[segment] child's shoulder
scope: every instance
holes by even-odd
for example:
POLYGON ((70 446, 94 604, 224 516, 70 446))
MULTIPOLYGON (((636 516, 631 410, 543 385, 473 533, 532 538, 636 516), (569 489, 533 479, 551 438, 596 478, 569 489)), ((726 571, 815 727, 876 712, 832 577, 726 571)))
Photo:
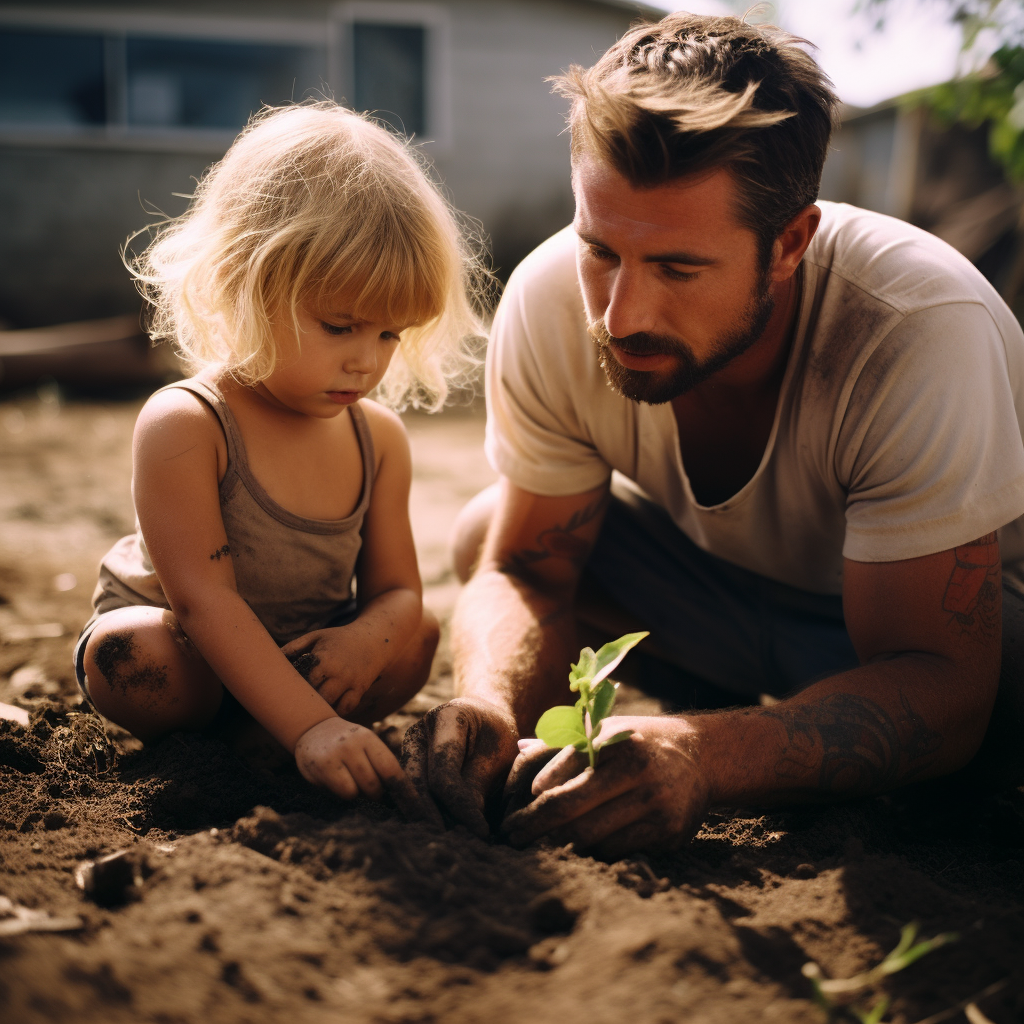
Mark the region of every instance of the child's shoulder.
POLYGON ((175 442, 183 437, 212 440, 216 445, 222 433, 216 414, 206 401, 187 388, 172 385, 161 389, 149 397, 138 416, 135 429, 136 442, 153 443, 175 442))
POLYGON ((396 413, 377 402, 363 398, 359 403, 359 407, 363 412, 372 437, 378 470, 383 461, 389 456, 399 456, 403 461, 408 459, 409 447, 408 437, 402 420, 396 413))

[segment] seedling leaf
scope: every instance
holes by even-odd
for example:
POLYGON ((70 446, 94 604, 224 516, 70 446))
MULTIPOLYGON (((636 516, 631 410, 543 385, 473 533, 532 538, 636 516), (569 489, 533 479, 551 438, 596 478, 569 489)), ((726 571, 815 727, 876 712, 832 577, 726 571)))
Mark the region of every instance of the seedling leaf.
POLYGON ((593 742, 595 749, 600 749, 620 742, 628 738, 633 735, 633 730, 627 729, 617 733, 607 739, 601 738, 594 738, 593 742))
POLYGON ((536 736, 550 747, 560 748, 566 746, 584 744, 580 749, 586 749, 587 737, 583 725, 583 717, 580 708, 564 706, 553 707, 544 712, 536 725, 536 736))
POLYGON ((630 730, 622 731, 602 742, 596 742, 603 721, 610 715, 615 699, 617 685, 607 678, 631 648, 649 634, 645 631, 624 636, 603 646, 596 654, 590 647, 581 650, 578 663, 572 665, 569 675, 570 689, 580 695, 574 707, 560 706, 545 711, 536 725, 536 735, 549 747, 573 746, 578 750, 587 752, 591 769, 596 766, 596 757, 599 747, 618 742, 633 734, 630 730))
POLYGON ((590 718, 592 733, 596 733, 602 720, 607 717, 611 710, 615 700, 617 685, 606 679, 600 682, 593 690, 593 703, 590 718))
POLYGON ((607 677, 619 664, 630 650, 650 633, 645 631, 625 635, 616 640, 603 645, 596 653, 594 671, 591 685, 595 685, 607 677))
POLYGON ((858 1018, 861 1024, 879 1024, 890 1004, 890 998, 882 996, 875 1004, 870 1011, 865 1012, 860 1011, 854 1006, 853 1011, 858 1018))
POLYGON ((597 666, 596 653, 589 647, 581 650, 578 663, 572 665, 569 678, 570 682, 570 689, 574 692, 580 691, 580 680, 593 681, 593 676, 597 666))

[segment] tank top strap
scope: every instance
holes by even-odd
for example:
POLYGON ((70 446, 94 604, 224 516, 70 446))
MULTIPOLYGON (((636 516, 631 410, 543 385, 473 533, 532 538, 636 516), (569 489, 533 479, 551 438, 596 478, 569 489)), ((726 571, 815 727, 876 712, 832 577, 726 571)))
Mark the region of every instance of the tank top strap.
POLYGON ((363 410, 358 403, 350 407, 351 418, 357 435, 363 467, 364 479, 361 498, 356 512, 363 513, 368 508, 376 472, 375 451, 371 431, 363 410))
POLYGON ((206 402, 217 416, 225 438, 227 449, 227 468, 221 486, 228 482, 230 477, 237 474, 240 464, 247 464, 244 445, 235 419, 220 390, 211 382, 195 378, 191 378, 167 385, 159 390, 181 389, 189 391, 206 402))

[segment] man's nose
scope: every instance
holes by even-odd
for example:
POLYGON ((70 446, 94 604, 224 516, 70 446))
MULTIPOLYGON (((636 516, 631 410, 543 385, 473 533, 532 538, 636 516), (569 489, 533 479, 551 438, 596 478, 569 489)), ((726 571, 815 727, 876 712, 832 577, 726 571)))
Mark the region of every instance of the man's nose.
POLYGON ((654 312, 652 299, 641 275, 629 268, 620 266, 615 273, 604 314, 605 325, 612 337, 623 338, 639 333, 653 333, 654 326, 653 321, 654 312))

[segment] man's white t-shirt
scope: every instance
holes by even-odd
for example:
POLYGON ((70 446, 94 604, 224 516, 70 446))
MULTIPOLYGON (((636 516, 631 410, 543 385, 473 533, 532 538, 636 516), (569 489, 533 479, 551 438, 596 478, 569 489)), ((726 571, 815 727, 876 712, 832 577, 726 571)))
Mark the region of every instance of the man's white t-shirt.
POLYGON ((630 402, 609 387, 589 334, 576 272, 576 236, 568 227, 541 245, 513 272, 496 316, 487 359, 487 454, 494 469, 528 492, 547 496, 579 493, 598 487, 616 470, 666 511, 701 549, 762 575, 812 592, 841 594, 844 557, 863 562, 895 561, 951 549, 999 528, 1005 567, 1012 572, 1024 556, 1024 336, 1014 316, 974 266, 944 242, 901 221, 841 204, 821 202, 822 222, 803 260, 802 286, 795 332, 773 426, 760 466, 742 490, 716 506, 702 506, 695 500, 681 458, 677 424, 670 404, 654 406, 630 402))

